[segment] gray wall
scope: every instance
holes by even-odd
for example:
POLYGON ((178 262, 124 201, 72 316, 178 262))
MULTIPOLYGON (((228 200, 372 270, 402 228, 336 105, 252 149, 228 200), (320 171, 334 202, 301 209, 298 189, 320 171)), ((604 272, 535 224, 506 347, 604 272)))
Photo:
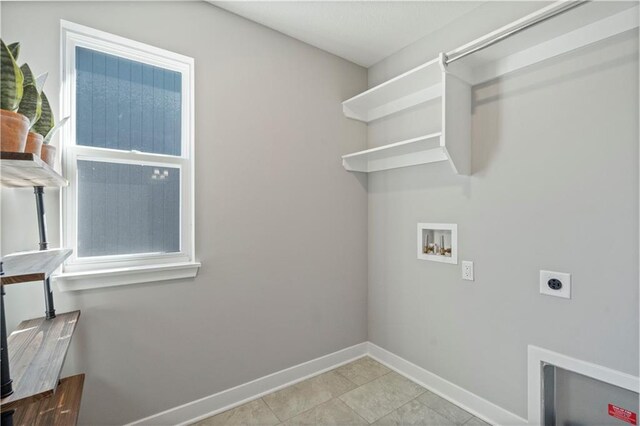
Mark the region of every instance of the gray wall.
MULTIPOLYGON (((59 58, 59 19, 65 19, 194 57, 196 67, 196 250, 203 265, 196 280, 148 284, 70 293, 54 292, 58 311, 83 310, 64 374, 87 373, 80 422, 84 424, 119 424, 141 418, 366 340, 367 254, 367 204, 366 181, 344 172, 339 159, 342 153, 364 149, 366 134, 365 125, 343 118, 340 102, 367 87, 367 70, 202 2, 19 3, 1 2, 2 39, 22 41, 22 57, 37 71, 49 70, 48 93, 53 105, 58 106, 59 58)), ((31 190, 2 190, 2 252, 37 248, 36 218, 31 190)), ((13 329, 20 320, 44 315, 41 285, 35 283, 7 288, 8 328, 13 329)), ((53 246, 59 245, 57 192, 47 191, 48 224, 53 246)))
MULTIPOLYGON (((527 344, 535 345, 635 375, 638 375, 638 32, 633 32, 473 88, 472 149, 472 177, 455 176, 446 162, 369 174, 369 340, 400 356, 526 419, 526 382, 527 344), (475 261, 475 282, 461 280, 461 266, 416 260, 416 226, 418 222, 458 223, 458 259, 475 261), (538 282, 540 268, 572 273, 572 300, 539 295, 538 282)), ((457 31, 471 25, 464 19, 368 69, 371 86, 436 56, 439 49, 449 49, 469 40, 456 40, 457 31)), ((424 106, 372 124, 369 129, 369 144, 374 145, 414 136, 438 125, 425 119, 430 106, 424 106)), ((497 14, 488 25, 509 22, 509 16, 497 14)), ((515 10, 514 4, 498 2, 504 11, 515 10)))

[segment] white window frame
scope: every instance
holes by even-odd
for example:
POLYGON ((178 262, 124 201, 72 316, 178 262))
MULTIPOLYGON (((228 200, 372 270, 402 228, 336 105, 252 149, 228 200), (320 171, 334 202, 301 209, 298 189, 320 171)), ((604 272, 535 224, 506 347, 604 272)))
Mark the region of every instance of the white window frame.
POLYGON ((170 279, 194 277, 200 265, 195 259, 194 194, 194 59, 189 57, 67 21, 61 19, 61 117, 71 117, 61 132, 62 162, 63 173, 71 184, 61 191, 61 218, 63 246, 75 250, 63 266, 62 272, 54 277, 61 290, 76 290, 170 279), (75 108, 76 90, 76 76, 75 57, 76 47, 82 47, 178 72, 182 74, 181 137, 181 156, 176 156, 76 145, 76 113, 75 108), (176 253, 150 253, 84 257, 77 257, 77 200, 78 174, 77 165, 79 160, 100 161, 175 168, 180 168, 180 251, 176 253))

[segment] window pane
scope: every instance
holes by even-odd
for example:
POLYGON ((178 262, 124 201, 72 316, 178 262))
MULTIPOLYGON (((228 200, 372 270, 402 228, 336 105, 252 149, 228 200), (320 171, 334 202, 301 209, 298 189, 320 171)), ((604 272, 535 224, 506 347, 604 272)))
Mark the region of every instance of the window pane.
POLYGON ((76 110, 77 122, 76 126, 77 144, 81 145, 124 150, 136 150, 144 152, 173 155, 181 155, 181 91, 182 77, 180 73, 80 47, 76 47, 76 110))
POLYGON ((180 169, 173 167, 157 167, 79 160, 78 167, 78 257, 114 255, 141 253, 158 253, 178 252, 180 247, 180 169))

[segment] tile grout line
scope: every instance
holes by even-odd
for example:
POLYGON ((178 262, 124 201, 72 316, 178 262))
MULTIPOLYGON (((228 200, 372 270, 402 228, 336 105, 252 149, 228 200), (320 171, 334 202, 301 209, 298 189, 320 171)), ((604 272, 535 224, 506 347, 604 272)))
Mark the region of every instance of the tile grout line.
POLYGON ((467 420, 462 426, 466 425, 471 421, 474 419, 476 419, 484 423, 487 423, 488 426, 492 426, 490 424, 479 418, 473 415, 472 416, 472 417, 467 420))
POLYGON ((336 370, 339 370, 337 369, 333 370, 329 370, 333 372, 334 372, 347 380, 351 383, 357 387, 355 388, 345 392, 342 394, 338 395, 338 397, 346 393, 356 389, 362 385, 359 385, 352 380, 347 377, 343 374, 336 370))
MULTIPOLYGON (((433 394, 437 397, 445 401, 445 403, 449 404, 462 411, 470 415, 471 416, 460 425, 464 426, 468 422, 475 417, 475 416, 467 411, 447 400, 443 398, 436 394, 433 394)), ((445 410, 440 411, 434 408, 430 407, 426 404, 419 401, 418 402, 449 420, 457 424, 458 424, 456 420, 449 415, 444 412, 445 410)), ((427 392, 434 393, 428 390, 427 389, 427 392)))
MULTIPOLYGON (((427 390, 426 391, 422 393, 415 398, 416 402, 422 406, 433 412, 457 425, 458 423, 453 419, 447 415, 433 408, 418 400, 419 397, 431 391, 427 390)), ((460 424, 460 426, 464 426, 473 416, 472 417, 464 422, 464 423, 460 424)))
MULTIPOLYGON (((416 395, 416 397, 410 400, 398 407, 384 414, 374 421, 372 424, 383 418, 407 404, 414 400, 426 392, 421 392, 420 394, 416 395)), ((420 386, 421 388, 423 387, 421 386, 420 386)))
POLYGON ((273 411, 273 410, 269 405, 264 399, 263 397, 260 397, 260 400, 266 405, 269 410, 273 415, 279 422, 276 426, 282 424, 283 422, 273 411))
MULTIPOLYGON (((386 375, 393 371, 372 358, 368 355, 364 355, 364 356, 350 363, 337 367, 333 370, 329 371, 334 371, 355 385, 356 385, 356 389, 351 389, 354 390, 386 375), (390 371, 374 378, 364 383, 359 384, 350 379, 343 374, 338 371, 340 369, 346 366, 357 362, 364 359, 368 359, 376 363, 381 365, 390 371)), ((350 391, 344 393, 351 392, 350 391)))
MULTIPOLYGON (((293 384, 287 387, 247 402, 243 406, 259 399, 268 408, 268 412, 277 420, 276 426, 281 426, 292 419, 309 413, 322 405, 334 401, 342 405, 356 418, 361 420, 366 424, 371 425, 379 421, 383 418, 414 402, 428 410, 441 416, 449 421, 460 426, 464 426, 477 417, 454 404, 451 405, 468 413, 470 417, 462 423, 459 423, 448 415, 441 411, 431 407, 418 399, 428 393, 431 393, 428 389, 408 378, 398 373, 392 369, 372 379, 360 384, 357 383, 338 370, 357 361, 368 358, 374 362, 380 363, 376 360, 366 355, 349 363, 335 367, 333 369, 309 378, 301 382, 293 384), (343 396, 372 384, 372 383, 392 374, 397 374, 420 388, 421 392, 406 402, 397 407, 392 409, 377 417, 374 421, 370 422, 346 401, 342 399, 343 396), (301 383, 312 380, 323 375, 332 373, 354 386, 354 388, 331 395, 329 399, 316 404, 301 412, 293 415, 285 419, 281 419, 267 401, 266 398, 285 389, 297 387, 301 383)), ((356 381, 361 378, 367 379, 368 375, 366 374, 361 375, 354 372, 356 381)), ((225 412, 234 410, 240 407, 236 407, 225 412)), ((345 370, 347 373, 352 371, 345 370)))
MULTIPOLYGON (((330 371, 334 371, 338 374, 346 379, 355 385, 356 387, 337 396, 333 399, 338 399, 350 410, 354 413, 366 423, 371 424, 376 422, 370 422, 359 414, 358 412, 345 401, 340 398, 342 396, 348 393, 356 390, 366 385, 387 375, 393 372, 393 370, 390 370, 387 372, 364 383, 360 384, 356 383, 338 371, 342 366, 330 371)), ((358 360, 367 358, 377 363, 377 361, 367 355, 366 355, 358 360)), ((348 363, 344 365, 349 365, 348 363)), ((353 362, 357 362, 357 360, 353 362)), ((385 416, 380 417, 381 418, 385 416)))
MULTIPOLYGON (((372 422, 370 422, 366 419, 367 423, 372 424, 376 422, 386 416, 390 414, 394 411, 403 406, 422 395, 428 391, 427 389, 420 385, 392 370, 362 385, 361 387, 367 384, 371 383, 388 375, 394 373, 406 379, 423 389, 423 392, 420 393, 406 403, 387 412, 376 419, 372 422)), ((351 409, 356 413, 358 412, 345 401, 341 400, 351 409)), ((354 391, 360 387, 358 387, 348 392, 354 391)))
MULTIPOLYGON (((260 398, 265 404, 273 414, 280 422, 279 424, 283 424, 283 423, 312 410, 323 404, 328 402, 334 399, 339 399, 339 397, 349 392, 358 388, 358 384, 341 374, 337 371, 341 366, 309 378, 302 382, 297 383, 292 385, 288 387, 264 396, 260 398), (332 372, 336 373, 339 376, 343 378, 348 382, 355 386, 355 388, 346 391, 334 397, 333 396, 328 400, 324 401, 313 406, 302 412, 296 414, 292 416, 285 419, 282 419, 277 415, 275 413, 268 403, 264 398, 265 397, 289 388, 295 387, 299 384, 318 377, 332 372)), ((350 409, 347 404, 344 404, 350 409)))
MULTIPOLYGON (((347 377, 343 374, 338 371, 339 367, 334 370, 329 370, 335 372, 339 375, 347 380, 356 386, 357 387, 353 389, 356 389, 362 385, 359 385, 352 380, 347 377)), ((345 392, 346 393, 350 391, 345 392)), ((339 396, 341 396, 340 394, 339 396)))
POLYGON ((415 401, 422 406, 423 406, 433 411, 435 411, 428 407, 427 407, 419 401, 417 401, 417 398, 426 392, 423 392, 404 404, 388 413, 376 420, 376 422, 381 419, 385 417, 395 411, 399 410, 403 407, 409 404, 414 401, 415 401))
MULTIPOLYGON (((338 397, 340 396, 336 396, 307 410, 300 413, 292 417, 281 422, 280 424, 284 424, 284 422, 288 421, 296 417, 300 416, 313 410, 317 408, 321 405, 336 400, 342 403, 354 414, 359 418, 363 420, 366 423, 371 424, 365 419, 361 416, 347 404, 338 397)), ((356 389, 358 388, 353 388, 356 389)))
POLYGON ((341 368, 345 366, 356 362, 362 359, 367 358, 372 359, 366 355, 351 363, 349 363, 329 371, 334 371, 339 375, 356 386, 355 388, 349 390, 342 393, 342 394, 338 395, 331 400, 336 399, 342 403, 352 412, 366 423, 371 424, 370 422, 363 417, 343 400, 340 397, 350 392, 354 391, 371 382, 383 376, 379 376, 367 382, 360 385, 356 383, 338 371, 341 368))
POLYGON ((367 420, 354 410, 345 402, 341 400, 340 400, 345 406, 355 414, 358 418, 362 419, 365 423, 370 424, 367 420))
MULTIPOLYGON (((264 401, 276 418, 280 420, 281 424, 292 419, 315 409, 319 406, 335 399, 343 403, 346 407, 367 424, 372 424, 363 417, 343 400, 340 397, 348 393, 356 390, 364 386, 393 372, 393 369, 360 385, 347 377, 338 371, 340 369, 349 363, 328 371, 322 374, 333 372, 346 380, 355 386, 355 387, 333 397, 291 417, 283 420, 276 415, 266 401, 264 401)), ((368 358, 377 363, 378 362, 365 355, 357 360, 353 361, 352 363, 364 358, 368 358)), ((311 378, 306 380, 311 380, 311 378)), ((314 377, 321 376, 319 375, 314 377)), ((390 414, 388 413, 384 415, 390 414)))

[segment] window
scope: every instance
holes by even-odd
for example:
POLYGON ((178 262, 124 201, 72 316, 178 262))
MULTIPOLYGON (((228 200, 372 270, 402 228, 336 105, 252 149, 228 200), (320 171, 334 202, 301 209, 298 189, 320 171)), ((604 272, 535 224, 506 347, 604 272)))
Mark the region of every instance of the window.
POLYGON ((193 59, 62 20, 63 78, 62 111, 71 118, 62 133, 63 171, 70 184, 63 192, 63 246, 73 248, 74 252, 56 279, 63 290, 80 289, 195 276, 199 265, 194 259, 193 116, 193 59))

